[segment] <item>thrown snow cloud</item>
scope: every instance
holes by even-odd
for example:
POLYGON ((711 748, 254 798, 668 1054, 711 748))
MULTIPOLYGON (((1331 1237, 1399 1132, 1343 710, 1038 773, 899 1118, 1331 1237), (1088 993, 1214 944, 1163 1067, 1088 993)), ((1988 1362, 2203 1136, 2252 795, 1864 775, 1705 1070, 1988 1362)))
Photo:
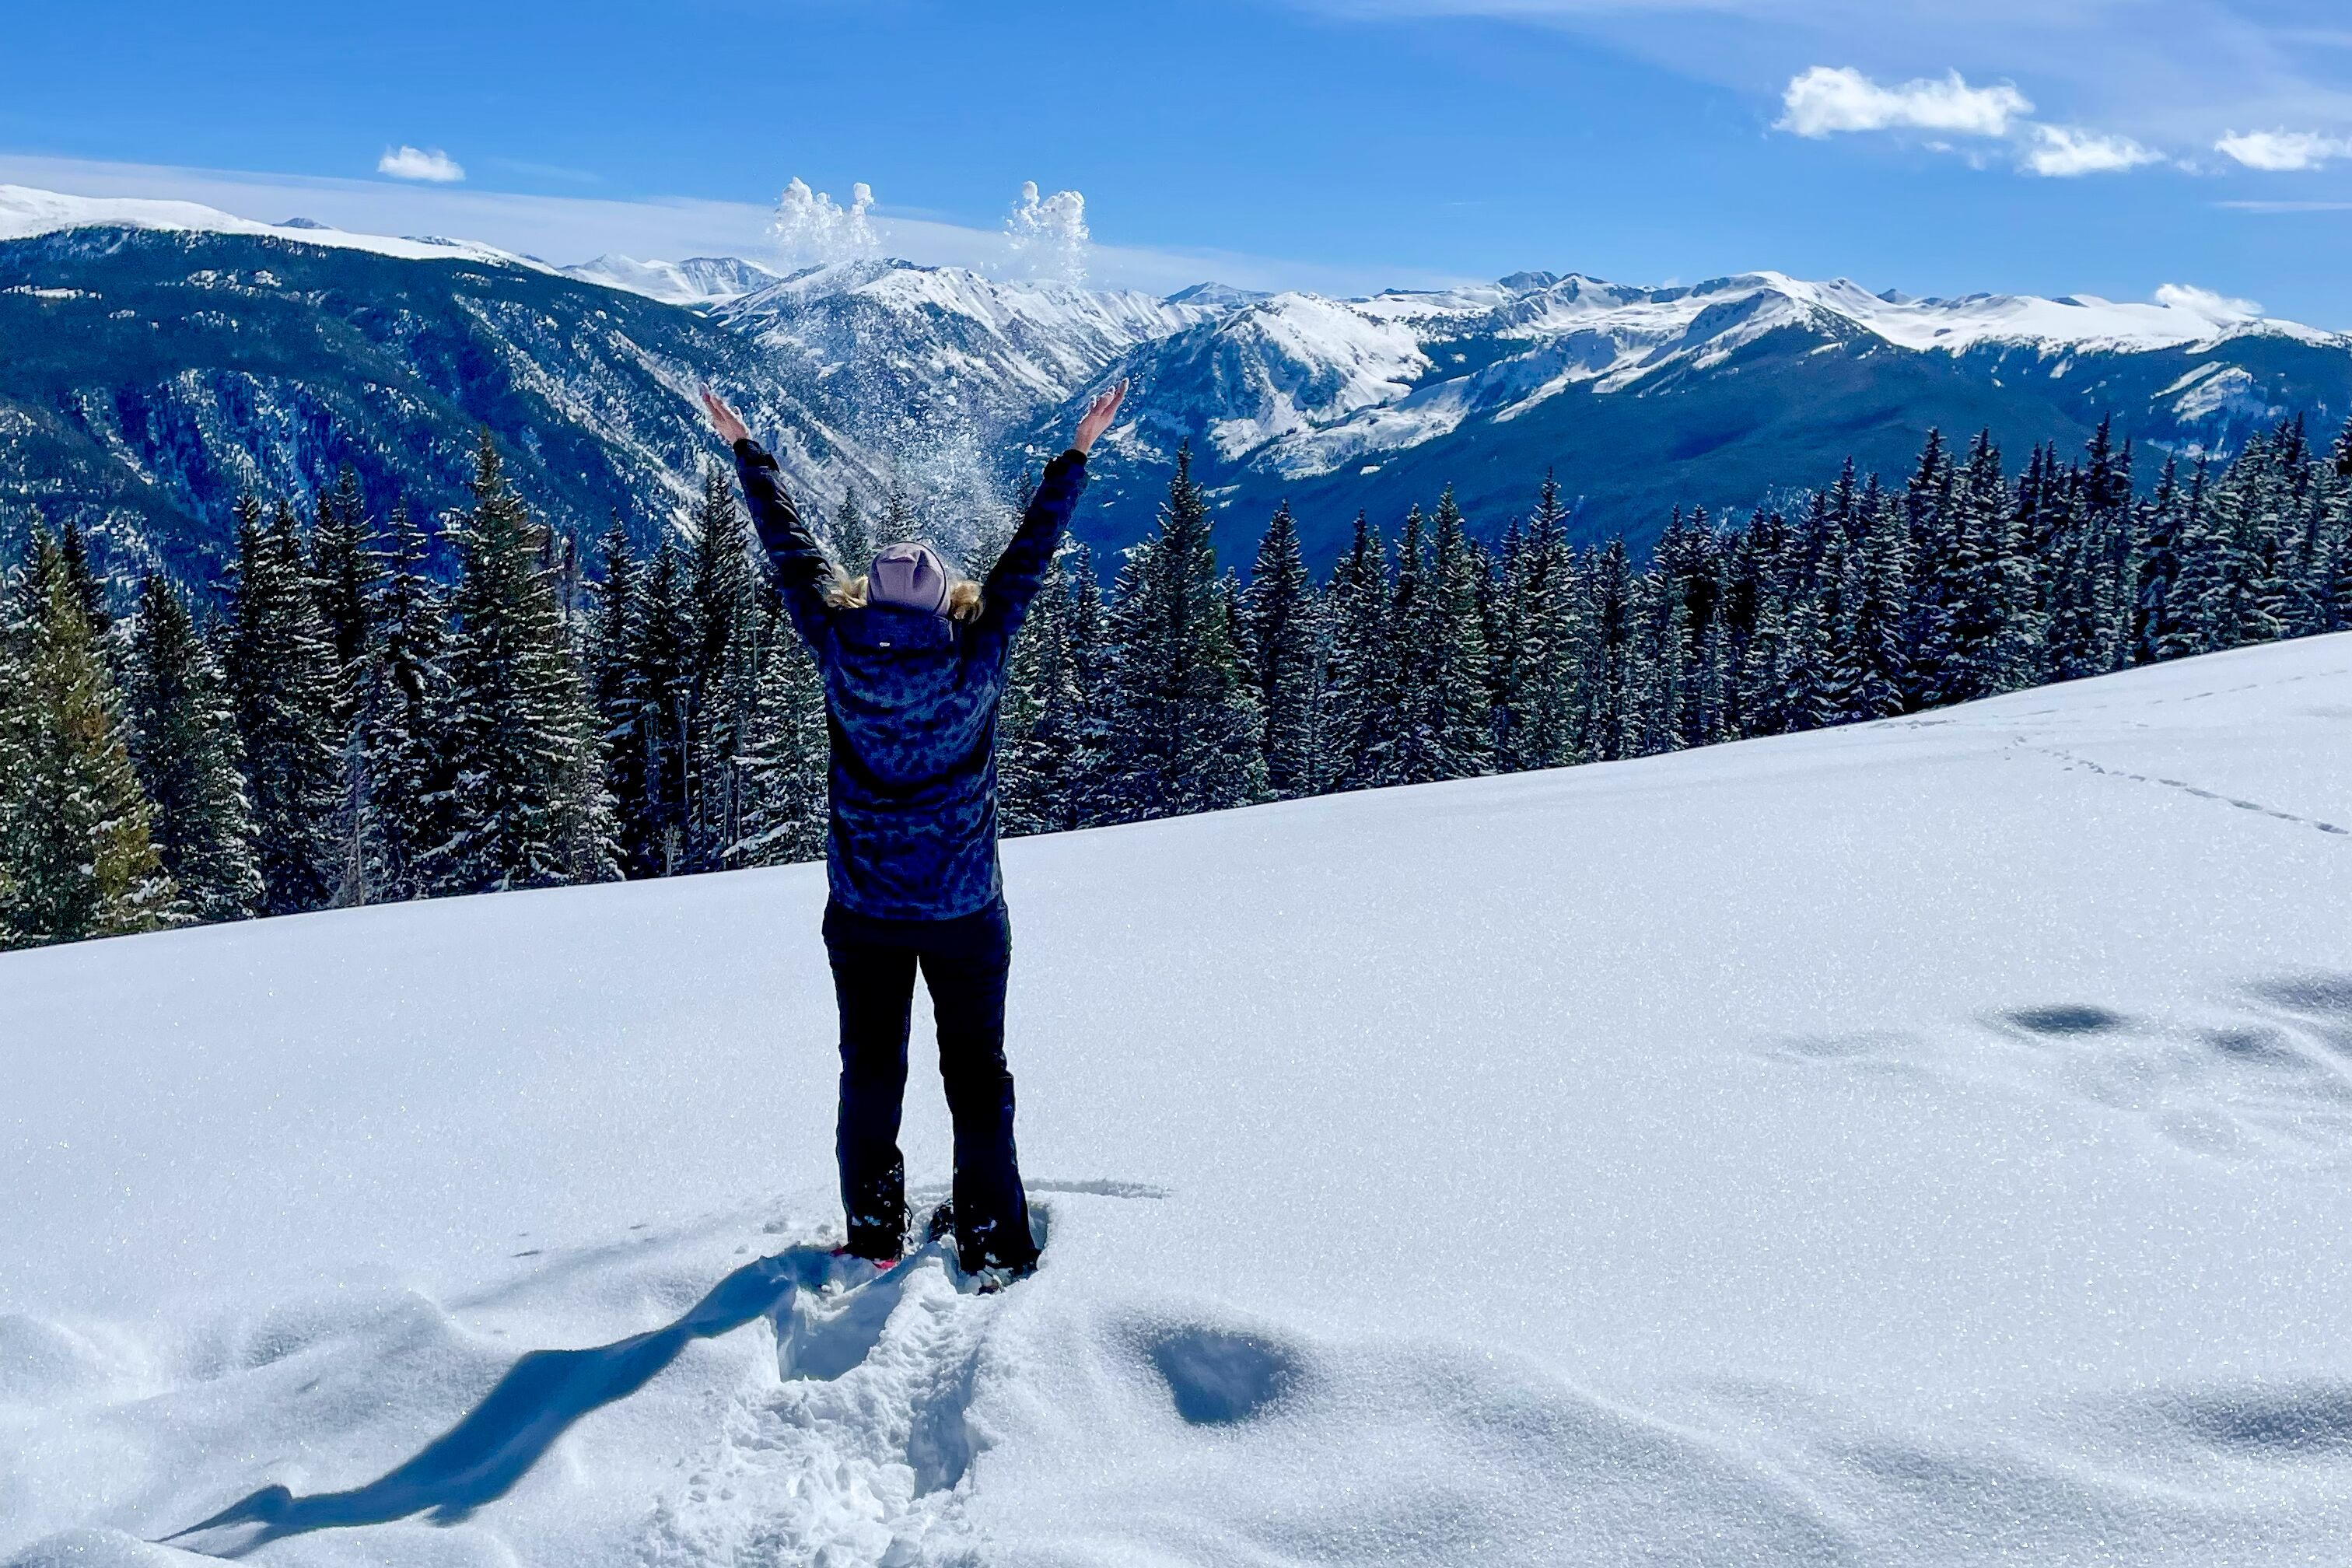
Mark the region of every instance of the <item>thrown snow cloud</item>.
POLYGON ((465 180, 465 170, 440 149, 425 150, 404 143, 396 149, 387 149, 377 163, 377 173, 397 179, 440 184, 457 183, 465 180))
POLYGON ((1006 239, 1016 270, 1077 285, 1086 279, 1090 232, 1085 221, 1085 197, 1076 190, 1063 190, 1041 200, 1038 184, 1024 181, 1020 196, 1004 222, 1006 239))
POLYGON ((2227 134, 2215 143, 2215 150, 2247 167, 2266 172, 2290 172, 2317 168, 2333 160, 2352 156, 2352 138, 2327 137, 2315 132, 2281 130, 2227 134))
POLYGON ((870 186, 863 182, 853 184, 851 203, 845 208, 825 193, 814 191, 804 181, 795 176, 780 196, 769 231, 787 256, 797 264, 819 264, 878 255, 881 245, 867 215, 875 200, 870 186))
POLYGON ((2013 121, 2032 111, 2033 104, 2008 82, 1982 88, 1971 88, 1956 69, 1940 80, 1921 78, 1892 87, 1881 85, 1855 68, 1816 66, 1791 79, 1784 93, 1784 115, 1775 127, 1809 138, 1823 138, 1832 134, 1908 128, 1967 136, 2000 137, 2009 134, 2013 121))
POLYGON ((2158 287, 2154 296, 2157 304, 2179 310, 2218 322, 2259 319, 2263 313, 2261 306, 2253 300, 2226 296, 2189 285, 2168 283, 2158 287))
POLYGON ((2165 161, 2164 155, 2126 136, 2095 132, 2077 127, 2041 124, 2032 126, 2032 141, 2024 156, 2024 167, 2035 174, 2050 177, 2074 177, 2090 174, 2117 172, 2165 161))

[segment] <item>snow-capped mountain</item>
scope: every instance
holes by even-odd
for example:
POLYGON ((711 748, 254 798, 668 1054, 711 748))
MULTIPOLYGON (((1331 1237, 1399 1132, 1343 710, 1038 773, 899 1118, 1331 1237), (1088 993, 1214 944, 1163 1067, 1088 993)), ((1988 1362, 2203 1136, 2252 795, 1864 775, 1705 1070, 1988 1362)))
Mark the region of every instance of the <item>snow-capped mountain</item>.
POLYGON ((436 237, 401 237, 350 233, 300 216, 275 224, 257 222, 195 203, 174 200, 84 197, 0 183, 0 243, 76 230, 136 230, 282 238, 320 247, 362 251, 402 259, 459 259, 546 271, 547 264, 488 246, 436 237))
POLYGON ((630 291, 676 305, 710 305, 730 300, 775 282, 780 275, 755 263, 735 257, 701 257, 677 262, 660 260, 641 261, 624 256, 608 254, 588 262, 562 268, 567 276, 630 291))
POLYGON ((1221 320, 1231 306, 1216 300, 1160 299, 1139 291, 1091 289, 1060 283, 998 280, 963 268, 918 266, 898 260, 864 259, 807 268, 722 307, 719 319, 759 345, 780 367, 793 366, 832 397, 858 407, 877 429, 901 419, 917 427, 974 423, 985 430, 1063 401, 1123 355, 1178 332, 1221 320))
MULTIPOLYGON (((1475 287, 1339 300, 1295 292, 1237 301, 1213 318, 1140 348, 1104 373, 1135 378, 1134 417, 1112 436, 1097 474, 1116 510, 1143 512, 1182 440, 1239 534, 1251 536, 1280 498, 1304 504, 1310 547, 1334 549, 1359 504, 1388 517, 1454 483, 1476 521, 1522 510, 1547 467, 1584 500, 1583 531, 1651 534, 1674 503, 1746 508, 1781 487, 1818 481, 1845 455, 1895 472, 1932 425, 1967 432, 1986 425, 2010 443, 2076 438, 2111 409, 2137 438, 2176 447, 2226 446, 2253 425, 2298 409, 2339 420, 2352 405, 2352 338, 2262 317, 2241 304, 2179 289, 2151 304, 1994 295, 1921 300, 1760 271, 1680 288, 1640 288, 1536 271, 1475 287)), ((1091 384, 1035 422, 1029 435, 1041 450, 1073 416, 1091 384)))
POLYGON ((86 199, 0 186, 0 496, 77 518, 129 558, 191 559, 226 538, 226 508, 242 488, 304 499, 350 459, 380 500, 403 487, 420 506, 456 504, 474 429, 489 426, 552 518, 589 534, 615 509, 650 531, 681 513, 700 461, 716 456, 690 394, 707 377, 739 397, 814 507, 901 483, 935 533, 953 543, 995 525, 1023 474, 1064 443, 1084 396, 1116 374, 1135 379, 1129 418, 1101 447, 1077 531, 1107 556, 1149 530, 1180 441, 1214 496, 1228 556, 1244 561, 1276 503, 1290 500, 1311 556, 1328 561, 1361 508, 1387 525, 1452 484, 1476 531, 1491 533, 1525 507, 1548 468, 1578 501, 1577 532, 1647 541, 1675 505, 1739 510, 1827 479, 1846 456, 1891 477, 1906 469, 1927 429, 1990 430, 2008 447, 2078 442, 2106 414, 2144 449, 2224 448, 2291 411, 2333 425, 2352 409, 2352 342, 2185 289, 2148 304, 1994 295, 1927 300, 1763 271, 1668 289, 1530 271, 1477 286, 1344 300, 1202 284, 1164 299, 867 258, 778 275, 736 258, 654 263, 612 256, 564 268, 462 241, 352 235, 296 220, 263 224, 183 203, 86 199))

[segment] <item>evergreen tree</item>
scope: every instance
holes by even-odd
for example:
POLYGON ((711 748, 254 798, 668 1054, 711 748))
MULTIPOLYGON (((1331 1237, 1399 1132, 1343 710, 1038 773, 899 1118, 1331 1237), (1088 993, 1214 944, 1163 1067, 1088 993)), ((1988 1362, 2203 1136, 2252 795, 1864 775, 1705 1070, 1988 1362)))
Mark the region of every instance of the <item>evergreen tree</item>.
POLYGON ((1319 774, 1318 742, 1322 652, 1315 614, 1316 605, 1296 527, 1286 503, 1277 509, 1261 542, 1244 605, 1255 660, 1253 675, 1264 726, 1263 750, 1267 788, 1278 799, 1310 794, 1319 774))
POLYGON ((1499 699, 1506 713, 1501 764, 1512 768, 1546 768, 1572 760, 1575 753, 1576 585, 1573 555, 1565 534, 1566 513, 1554 475, 1548 470, 1518 552, 1512 596, 1518 608, 1507 621, 1514 635, 1499 699))
POLYGON ((781 626, 766 640, 758 694, 741 752, 740 838, 729 847, 727 858, 731 865, 774 865, 814 859, 824 855, 828 826, 829 735, 822 684, 814 659, 800 639, 781 626))
POLYGON ((91 626, 86 592, 59 543, 36 522, 25 563, 10 584, 0 641, 0 937, 9 946, 25 946, 153 930, 170 919, 175 893, 150 837, 150 814, 128 751, 119 697, 91 626))
POLYGON ((435 853, 452 834, 455 777, 446 756, 452 695, 447 668, 446 608, 442 594, 426 571, 428 542, 403 503, 395 505, 389 520, 381 574, 368 614, 373 634, 363 668, 356 728, 357 775, 365 782, 359 822, 366 901, 403 900, 426 896, 433 889, 435 853))
POLYGON ((688 865, 695 871, 724 867, 729 847, 741 840, 740 759, 761 679, 760 582, 752 563, 749 526, 735 500, 733 478, 714 464, 707 467, 696 534, 692 587, 697 637, 688 685, 688 865))
POLYGON ((1085 713, 1071 643, 1072 601, 1059 556, 1049 564, 1011 652, 997 731, 1000 822, 1007 835, 1059 831, 1077 825, 1077 771, 1085 741, 1085 713))
POLYGON ((1325 591, 1322 618, 1328 629, 1321 706, 1321 789, 1349 790, 1378 786, 1393 779, 1389 607, 1392 593, 1387 552, 1378 530, 1360 510, 1349 552, 1337 563, 1325 591))
POLYGON ((373 606, 382 563, 370 543, 365 509, 352 468, 343 466, 336 490, 319 494, 311 532, 310 570, 328 641, 333 649, 341 686, 336 718, 348 730, 356 712, 373 637, 373 606))
POLYGON ((1423 726, 1437 737, 1442 778, 1474 777, 1490 771, 1494 762, 1488 651, 1480 599, 1487 571, 1484 556, 1467 536, 1465 521, 1450 485, 1442 494, 1435 512, 1427 603, 1427 674, 1423 689, 1429 709, 1423 726))
POLYGON ((80 605, 94 645, 102 658, 113 628, 106 586, 96 572, 79 525, 68 519, 58 542, 64 569, 72 592, 80 605))
POLYGON ((2145 665, 2165 658, 2180 635, 2180 608, 2175 598, 2180 574, 2187 500, 2179 481, 2177 459, 2168 457, 2150 503, 2137 510, 2129 568, 2132 616, 2126 662, 2145 665))
POLYGON ((1905 634, 1906 662, 1905 709, 1912 710, 1956 700, 1965 678, 1956 667, 1956 622, 1964 610, 1966 568, 1953 500, 1954 468, 1939 431, 1931 429, 1903 498, 1904 523, 1915 574, 1905 634))
POLYGON ((1372 685, 1376 702, 1388 717, 1390 754, 1387 783, 1425 783, 1448 777, 1443 700, 1438 687, 1440 624, 1444 601, 1434 590, 1424 515, 1417 504, 1410 507, 1401 531, 1388 617, 1391 632, 1384 645, 1385 660, 1372 685))
POLYGON ((1192 477, 1189 445, 1181 447, 1155 534, 1131 552, 1111 617, 1114 678, 1106 742, 1105 794, 1121 819, 1150 818, 1248 804, 1265 795, 1260 720, 1243 651, 1234 638, 1234 615, 1216 569, 1206 498, 1192 477))
MULTIPOLYGON (((829 542, 836 563, 849 577, 865 574, 877 551, 855 491, 845 493, 833 521, 829 542)), ((904 507, 903 493, 893 490, 897 506, 904 507)))
POLYGON ((257 862, 264 886, 263 912, 275 914, 322 908, 333 898, 341 858, 337 831, 344 757, 335 710, 341 686, 335 655, 307 571, 299 530, 292 511, 281 501, 270 526, 262 526, 258 502, 247 496, 237 502, 237 555, 225 664, 244 753, 257 862))
POLYGON ((225 679, 175 587, 156 573, 144 584, 131 634, 124 679, 124 713, 130 723, 129 753, 150 813, 151 839, 177 891, 173 914, 198 923, 236 920, 254 913, 264 891, 253 848, 254 828, 242 773, 242 751, 225 679))
POLYGON ((623 861, 631 876, 671 875, 685 869, 693 661, 698 645, 689 567, 673 541, 663 541, 639 580, 636 609, 632 613, 627 697, 634 709, 614 744, 629 746, 636 759, 631 765, 639 785, 632 814, 621 823, 623 861))
POLYGON ((448 743, 453 776, 453 837, 435 858, 442 889, 468 891, 598 880, 618 874, 598 728, 567 631, 545 533, 508 483, 488 431, 478 442, 472 506, 452 531, 460 571, 452 601, 456 625, 448 658, 452 688, 448 743))

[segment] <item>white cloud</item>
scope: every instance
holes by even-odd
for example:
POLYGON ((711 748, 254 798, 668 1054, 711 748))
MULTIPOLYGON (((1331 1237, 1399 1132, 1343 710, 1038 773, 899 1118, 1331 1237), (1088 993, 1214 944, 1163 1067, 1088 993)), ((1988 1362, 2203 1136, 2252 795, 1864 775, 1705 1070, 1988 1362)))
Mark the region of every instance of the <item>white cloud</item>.
POLYGON ((1972 89, 1956 69, 1941 79, 1918 79, 1895 86, 1883 86, 1854 68, 1814 66, 1790 79, 1783 94, 1784 115, 1776 127, 1807 138, 1823 138, 1834 133, 1916 129, 1962 136, 2001 137, 2009 134, 2013 121, 2034 107, 2014 86, 2005 83, 1972 89))
POLYGON ((2041 124, 2032 126, 2032 139, 2024 156, 2024 167, 2036 174, 2051 177, 2074 177, 2090 174, 2118 172, 2166 161, 2165 155, 2126 136, 2093 132, 2077 127, 2041 124))
POLYGON ((1073 284, 1084 283, 1091 236, 1085 220, 1085 196, 1076 190, 1063 190, 1041 200, 1037 184, 1024 181, 1019 196, 1004 222, 1005 235, 1015 269, 1034 277, 1047 277, 1073 284))
POLYGON ((882 246, 868 215, 875 202, 871 186, 860 181, 853 185, 850 205, 843 207, 825 193, 814 191, 803 180, 794 176, 779 199, 769 231, 788 258, 796 264, 824 263, 879 255, 882 246))
POLYGON ((404 144, 394 150, 387 149, 377 163, 377 173, 397 179, 438 184, 454 184, 464 180, 465 173, 462 167, 440 149, 425 150, 404 144))
POLYGON ((2352 139, 2328 137, 2314 132, 2280 130, 2226 134, 2215 143, 2215 150, 2247 167, 2270 173, 2315 169, 2335 159, 2352 156, 2352 139))
POLYGON ((2182 310, 2210 321, 2226 321, 2257 318, 2263 314, 2262 307, 2255 301, 2223 295, 2189 285, 2167 283, 2158 287, 2154 296, 2157 303, 2168 308, 2182 310))

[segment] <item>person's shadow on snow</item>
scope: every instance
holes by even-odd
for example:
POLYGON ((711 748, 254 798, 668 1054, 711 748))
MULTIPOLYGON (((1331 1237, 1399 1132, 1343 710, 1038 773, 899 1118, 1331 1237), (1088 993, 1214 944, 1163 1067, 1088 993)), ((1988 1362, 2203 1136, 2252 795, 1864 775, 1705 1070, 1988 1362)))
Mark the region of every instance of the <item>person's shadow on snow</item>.
MULTIPOLYGON (((453 1523, 510 1489, 571 1425, 591 1411, 632 1394, 671 1363, 690 1341, 722 1335, 766 1314, 777 1318, 780 1334, 793 1334, 791 1309, 799 1292, 847 1282, 846 1269, 866 1268, 817 1247, 801 1247, 750 1263, 726 1277, 688 1312, 669 1325, 600 1347, 528 1352, 458 1424, 398 1467, 364 1487, 299 1497, 283 1485, 267 1486, 199 1523, 163 1539, 170 1542, 218 1531, 241 1530, 236 1539, 207 1550, 210 1555, 237 1558, 276 1539, 312 1531, 388 1522, 429 1510, 436 1523, 453 1523)), ((865 1342, 855 1355, 808 1358, 825 1363, 803 1369, 803 1375, 835 1377, 861 1360, 878 1331, 916 1262, 912 1258, 857 1287, 855 1337, 865 1342)))

